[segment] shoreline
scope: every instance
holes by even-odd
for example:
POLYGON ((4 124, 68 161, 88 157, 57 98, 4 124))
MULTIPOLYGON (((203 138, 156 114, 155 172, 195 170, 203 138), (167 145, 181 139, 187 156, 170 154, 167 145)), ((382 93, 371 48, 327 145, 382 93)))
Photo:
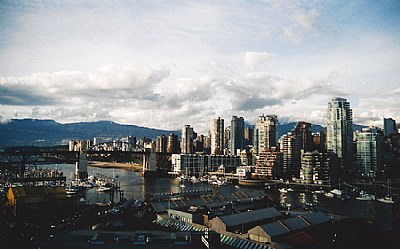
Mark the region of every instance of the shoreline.
POLYGON ((88 161, 87 164, 89 166, 99 168, 113 168, 124 169, 136 172, 138 172, 142 171, 142 165, 138 164, 126 163, 106 162, 96 161, 88 161))

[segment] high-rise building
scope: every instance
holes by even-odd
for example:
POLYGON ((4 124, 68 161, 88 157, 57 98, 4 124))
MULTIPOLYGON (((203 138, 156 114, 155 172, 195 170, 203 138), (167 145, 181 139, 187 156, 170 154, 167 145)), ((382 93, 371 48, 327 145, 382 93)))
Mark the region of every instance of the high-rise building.
POLYGON ((384 118, 384 135, 385 137, 389 137, 392 133, 393 134, 397 133, 396 126, 396 121, 394 119, 390 118, 384 118))
POLYGON ((265 116, 263 114, 258 117, 255 128, 254 135, 254 139, 253 141, 256 155, 259 155, 259 153, 270 149, 278 146, 278 125, 279 127, 278 119, 276 115, 269 115, 265 116))
POLYGON ((163 153, 167 152, 167 137, 164 135, 160 135, 162 136, 157 136, 156 141, 156 152, 163 153))
POLYGON ((301 155, 301 137, 298 133, 290 132, 281 137, 279 141, 280 143, 280 150, 283 154, 283 172, 284 176, 289 177, 300 177, 301 155))
POLYGON ((276 148, 275 147, 270 150, 268 149, 264 151, 261 151, 259 155, 257 157, 256 162, 255 173, 259 176, 272 177, 276 178, 277 177, 281 177, 283 172, 282 173, 283 167, 283 153, 276 150, 276 148))
POLYGON ((253 144, 254 130, 254 129, 250 127, 246 127, 244 131, 245 145, 251 145, 253 144))
POLYGON ((232 116, 231 124, 230 139, 230 155, 237 155, 237 150, 240 149, 240 151, 244 149, 245 145, 244 134, 244 121, 243 117, 232 116))
POLYGON ((314 151, 312 152, 307 152, 302 155, 301 161, 300 178, 304 183, 309 184, 334 184, 338 182, 339 175, 340 161, 336 154, 329 152, 329 153, 314 151))
POLYGON ((167 153, 179 153, 179 145, 178 136, 173 133, 170 133, 167 138, 167 153))
POLYGON ((214 155, 219 155, 223 154, 224 146, 224 120, 219 117, 215 119, 214 119, 212 123, 211 132, 211 154, 214 155))
POLYGON ((313 148, 313 139, 311 131, 311 123, 306 123, 308 122, 300 121, 302 122, 298 122, 296 126, 293 130, 293 133, 297 134, 299 136, 300 142, 300 149, 306 151, 311 151, 313 148))
POLYGON ((326 130, 322 130, 318 133, 314 133, 312 134, 314 147, 314 150, 318 150, 320 152, 326 152, 326 130))
POLYGON ((354 171, 353 156, 353 133, 352 126, 353 122, 352 117, 352 109, 350 109, 350 103, 346 99, 342 98, 335 98, 328 104, 327 121, 327 136, 326 141, 327 147, 327 151, 336 153, 341 160, 341 167, 344 169, 345 173, 351 173, 354 171))
POLYGON ((363 177, 375 178, 379 172, 383 169, 383 154, 384 138, 381 129, 374 127, 370 127, 368 128, 363 128, 361 132, 358 132, 356 136, 357 156, 357 163, 358 169, 363 177))
POLYGON ((195 134, 192 127, 189 126, 191 125, 186 125, 182 128, 181 145, 181 153, 184 154, 193 154, 194 152, 194 146, 193 142, 195 137, 195 134))
POLYGON ((227 151, 229 151, 230 137, 230 126, 227 126, 224 131, 224 150, 224 155, 227 154, 229 153, 225 153, 227 151))
POLYGON ((136 137, 132 136, 128 136, 127 139, 128 152, 129 151, 131 151, 136 148, 136 137))

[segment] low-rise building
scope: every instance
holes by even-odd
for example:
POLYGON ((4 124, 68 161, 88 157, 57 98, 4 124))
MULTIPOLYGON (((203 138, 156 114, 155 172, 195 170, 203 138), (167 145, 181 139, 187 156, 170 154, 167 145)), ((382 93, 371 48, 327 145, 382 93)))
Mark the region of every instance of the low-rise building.
POLYGON ((273 207, 258 210, 243 212, 231 215, 216 217, 210 221, 210 225, 211 229, 219 233, 228 235, 233 234, 242 234, 247 233, 248 230, 254 226, 267 223, 283 217, 282 213, 273 207))

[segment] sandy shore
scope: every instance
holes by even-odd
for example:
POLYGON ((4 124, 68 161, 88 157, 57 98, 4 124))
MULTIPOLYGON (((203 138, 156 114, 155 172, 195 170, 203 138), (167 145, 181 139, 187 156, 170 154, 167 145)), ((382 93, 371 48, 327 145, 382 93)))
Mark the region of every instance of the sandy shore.
POLYGON ((88 162, 88 166, 96 167, 101 168, 116 168, 129 170, 136 171, 142 171, 142 165, 140 164, 121 163, 109 162, 90 161, 89 161, 88 162))

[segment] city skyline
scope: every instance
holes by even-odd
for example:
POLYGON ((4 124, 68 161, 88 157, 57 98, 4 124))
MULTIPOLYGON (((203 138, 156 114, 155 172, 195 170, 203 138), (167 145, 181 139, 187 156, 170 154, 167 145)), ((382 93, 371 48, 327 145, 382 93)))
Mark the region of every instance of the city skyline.
POLYGON ((0 33, 3 38, 0 42, 0 124, 12 118, 53 119, 62 123, 85 121, 111 120, 123 124, 132 124, 170 130, 180 130, 184 124, 191 124, 197 133, 206 134, 210 127, 210 121, 219 116, 226 120, 238 115, 253 125, 261 113, 277 115, 280 122, 305 121, 326 126, 327 104, 334 97, 344 97, 351 103, 354 123, 382 127, 384 117, 400 121, 400 71, 396 65, 400 60, 400 47, 398 43, 400 31, 400 3, 388 1, 378 3, 359 1, 350 3, 293 1, 237 2, 214 1, 198 3, 190 1, 152 2, 67 2, 25 2, 1 1, 0 6, 0 33))

